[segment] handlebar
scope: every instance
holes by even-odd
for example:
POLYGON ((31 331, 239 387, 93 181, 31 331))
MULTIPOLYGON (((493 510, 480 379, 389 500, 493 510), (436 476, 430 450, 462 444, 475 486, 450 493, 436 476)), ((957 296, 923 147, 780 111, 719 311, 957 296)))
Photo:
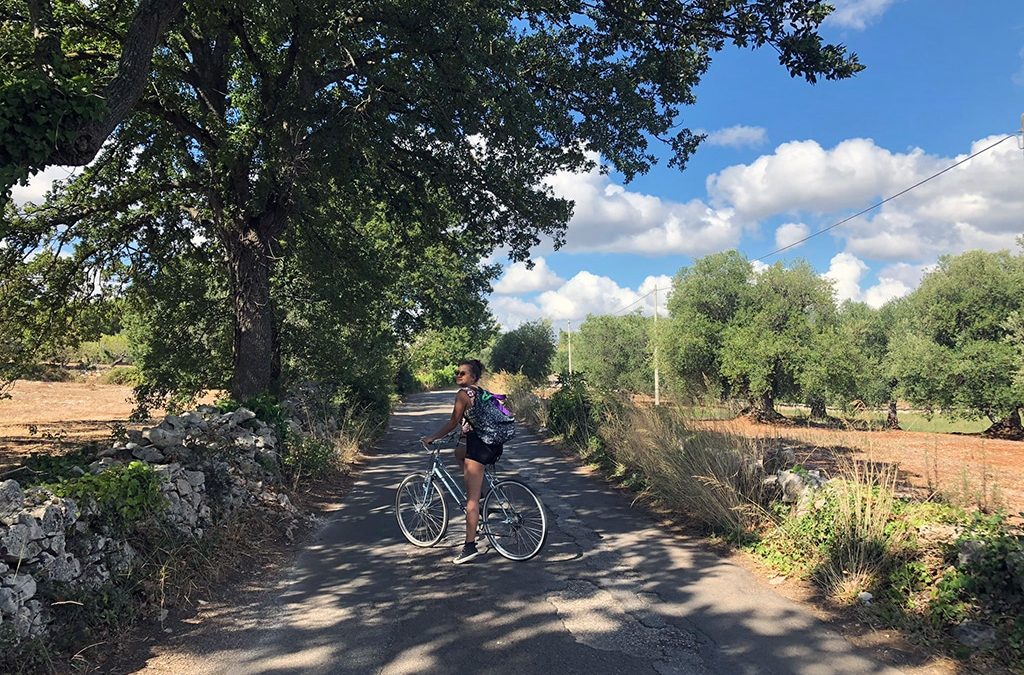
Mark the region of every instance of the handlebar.
POLYGON ((438 446, 440 444, 453 444, 457 443, 461 435, 461 428, 456 428, 440 438, 435 440, 428 444, 424 443, 420 439, 419 444, 423 449, 427 449, 438 446))

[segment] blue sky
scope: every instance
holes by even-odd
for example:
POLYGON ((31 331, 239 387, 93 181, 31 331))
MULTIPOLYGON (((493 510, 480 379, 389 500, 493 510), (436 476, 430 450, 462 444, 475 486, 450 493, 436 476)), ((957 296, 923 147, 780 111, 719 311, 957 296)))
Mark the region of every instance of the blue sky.
MULTIPOLYGON (((559 176, 551 181, 556 191, 577 201, 564 249, 538 248, 533 271, 509 265, 490 299, 491 309, 506 328, 541 317, 557 321, 615 311, 657 286, 666 288, 669 278, 699 255, 735 247, 752 259, 849 216, 1019 129, 1024 108, 1024 7, 1019 0, 836 0, 837 12, 823 29, 827 40, 845 43, 868 68, 851 80, 813 84, 791 78, 778 64, 773 51, 727 51, 719 54, 699 89, 697 105, 683 111, 681 122, 711 135, 682 173, 662 164, 627 185, 616 174, 559 176)), ((1015 248, 1015 238, 1024 231, 1024 154, 1013 139, 877 210, 765 262, 803 258, 834 281, 839 298, 863 300, 876 306, 910 292, 938 256, 973 249, 1015 248)), ((653 295, 639 304, 648 313, 653 310, 653 295)))

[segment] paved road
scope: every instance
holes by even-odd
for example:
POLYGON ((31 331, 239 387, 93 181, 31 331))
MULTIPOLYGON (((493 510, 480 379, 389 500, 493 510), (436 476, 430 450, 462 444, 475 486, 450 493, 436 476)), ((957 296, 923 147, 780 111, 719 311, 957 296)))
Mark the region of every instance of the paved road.
POLYGON ((450 564, 465 534, 461 516, 454 519, 446 539, 434 549, 419 549, 407 544, 396 527, 392 507, 394 491, 403 476, 424 466, 424 453, 412 451, 415 439, 439 427, 450 410, 453 392, 416 395, 398 409, 386 437, 372 454, 342 508, 332 516, 274 591, 174 641, 176 651, 150 660, 149 672, 240 673, 537 673, 541 672, 601 674, 674 673, 896 673, 862 654, 801 607, 776 595, 750 574, 690 540, 665 533, 650 517, 631 507, 628 496, 609 488, 525 433, 508 446, 499 467, 533 484, 553 515, 547 546, 535 560, 515 564, 491 552, 464 566, 450 564))

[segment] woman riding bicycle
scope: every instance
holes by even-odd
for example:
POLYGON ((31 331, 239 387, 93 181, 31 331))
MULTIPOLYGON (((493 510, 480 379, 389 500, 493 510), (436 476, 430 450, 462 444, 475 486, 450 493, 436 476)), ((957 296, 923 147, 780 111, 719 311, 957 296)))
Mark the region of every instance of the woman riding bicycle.
POLYGON ((456 374, 456 382, 460 388, 456 396, 452 414, 448 422, 434 434, 420 439, 424 446, 444 436, 462 423, 463 436, 455 450, 455 457, 463 473, 467 492, 466 519, 466 540, 461 552, 453 561, 456 565, 468 562, 480 554, 475 541, 480 512, 480 496, 484 477, 485 465, 492 464, 500 457, 503 449, 501 445, 484 443, 465 419, 465 411, 472 406, 480 392, 477 383, 482 375, 483 365, 478 359, 460 361, 456 374))

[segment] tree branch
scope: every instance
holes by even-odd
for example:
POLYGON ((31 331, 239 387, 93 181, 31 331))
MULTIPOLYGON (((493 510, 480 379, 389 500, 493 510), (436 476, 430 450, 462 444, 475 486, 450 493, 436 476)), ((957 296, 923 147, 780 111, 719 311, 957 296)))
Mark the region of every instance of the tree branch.
MULTIPOLYGON (((104 91, 104 97, 107 103, 105 113, 101 119, 86 123, 76 130, 74 138, 68 143, 56 148, 47 160, 47 164, 60 164, 80 166, 87 164, 94 159, 103 143, 136 105, 148 80, 154 50, 169 26, 181 13, 184 0, 142 0, 137 8, 123 47, 117 74, 104 91)), ((32 0, 32 2, 45 4, 47 0, 32 0)))

